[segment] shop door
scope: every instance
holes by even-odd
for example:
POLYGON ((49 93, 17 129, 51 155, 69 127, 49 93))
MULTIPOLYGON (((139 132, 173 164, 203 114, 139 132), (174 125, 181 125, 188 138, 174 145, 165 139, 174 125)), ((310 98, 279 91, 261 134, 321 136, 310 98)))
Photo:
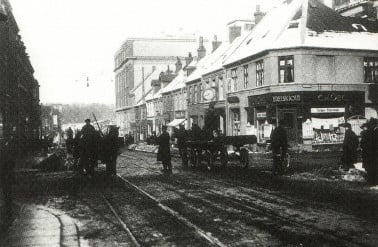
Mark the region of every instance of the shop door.
POLYGON ((286 130, 289 146, 296 146, 297 142, 297 117, 296 110, 294 109, 281 109, 283 110, 279 110, 279 122, 282 118, 285 122, 284 127, 286 130))

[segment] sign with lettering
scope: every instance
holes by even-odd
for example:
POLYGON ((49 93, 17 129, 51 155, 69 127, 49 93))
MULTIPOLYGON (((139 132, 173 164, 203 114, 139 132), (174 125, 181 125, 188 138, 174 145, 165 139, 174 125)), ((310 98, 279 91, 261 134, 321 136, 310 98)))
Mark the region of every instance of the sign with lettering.
POLYGON ((293 95, 278 95, 272 96, 272 102, 275 103, 281 103, 286 102, 284 103, 291 102, 300 102, 301 100, 301 95, 299 94, 295 94, 293 95))
POLYGON ((345 112, 345 108, 311 108, 311 113, 343 113, 345 112))
POLYGON ((266 118, 267 115, 266 112, 260 112, 256 114, 256 117, 261 119, 262 118, 266 118))

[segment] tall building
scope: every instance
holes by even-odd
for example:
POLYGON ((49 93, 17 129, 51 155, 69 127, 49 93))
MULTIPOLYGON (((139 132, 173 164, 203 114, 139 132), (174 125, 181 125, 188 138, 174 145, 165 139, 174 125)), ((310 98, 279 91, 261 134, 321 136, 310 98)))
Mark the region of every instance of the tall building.
POLYGON ((40 117, 39 94, 39 85, 37 81, 34 77, 34 70, 32 66, 24 44, 19 33, 19 28, 13 15, 11 6, 8 0, 0 0, 0 93, 0 134, 1 138, 6 138, 11 134, 15 135, 19 142, 21 151, 26 148, 35 140, 39 138, 40 117))
POLYGON ((188 52, 195 52, 197 48, 197 41, 195 37, 172 37, 168 36, 157 38, 128 38, 116 53, 114 57, 115 62, 115 66, 114 70, 115 74, 116 113, 117 126, 120 126, 120 134, 122 135, 131 132, 136 132, 135 118, 136 114, 135 108, 136 104, 140 105, 145 103, 143 98, 151 87, 151 85, 147 85, 143 83, 147 78, 151 78, 151 74, 157 71, 165 71, 167 67, 174 68, 177 58, 183 60, 188 52), (136 90, 137 87, 141 89, 136 90))

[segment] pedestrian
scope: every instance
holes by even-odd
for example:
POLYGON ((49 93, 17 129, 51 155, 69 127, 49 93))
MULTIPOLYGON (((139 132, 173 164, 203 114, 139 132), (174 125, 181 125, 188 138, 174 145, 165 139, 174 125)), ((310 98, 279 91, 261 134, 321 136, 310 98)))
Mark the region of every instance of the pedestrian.
POLYGON ((186 144, 187 139, 188 139, 186 130, 185 129, 183 124, 180 124, 179 127, 175 133, 175 137, 177 140, 177 146, 179 150, 180 158, 181 156, 183 166, 186 168, 188 165, 187 149, 186 144))
POLYGON ((1 145, 1 149, 0 172, 0 185, 2 188, 4 205, 3 206, 0 217, 3 219, 3 222, 0 222, 0 228, 7 228, 11 223, 13 219, 12 204, 13 203, 12 186, 14 182, 14 174, 15 158, 17 155, 17 144, 13 132, 1 145))
POLYGON ((288 147, 287 134, 285 129, 284 126, 285 123, 283 119, 281 119, 278 126, 272 131, 271 136, 271 144, 273 159, 273 175, 282 175, 283 173, 283 168, 284 170, 283 164, 287 154, 288 147))
POLYGON ((103 148, 104 162, 106 165, 106 171, 107 175, 116 175, 116 164, 118 155, 118 151, 120 146, 119 144, 120 144, 118 137, 119 133, 119 127, 111 126, 110 127, 109 132, 103 139, 103 148))
POLYGON ((344 124, 345 128, 345 134, 343 144, 343 150, 342 163, 343 169, 347 171, 347 170, 354 167, 354 165, 353 164, 357 162, 357 151, 359 143, 357 135, 352 131, 350 123, 346 123, 344 124))
POLYGON ((66 144, 67 152, 68 154, 72 154, 73 152, 73 131, 70 126, 67 131, 67 135, 66 144))
POLYGON ((361 133, 361 137, 360 146, 362 150, 361 154, 363 163, 363 167, 366 171, 367 173, 366 177, 368 184, 373 185, 374 185, 375 181, 375 179, 377 176, 377 165, 374 161, 374 128, 376 127, 376 123, 375 119, 371 119, 360 127, 364 129, 361 133))
POLYGON ((98 146, 98 144, 96 140, 97 138, 97 134, 95 129, 91 124, 91 120, 86 118, 85 122, 86 124, 82 127, 81 132, 81 146, 80 161, 82 164, 87 173, 90 177, 94 175, 94 167, 97 162, 98 146))
POLYGON ((81 153, 80 147, 81 149, 80 140, 81 134, 80 130, 78 130, 75 135, 75 137, 73 140, 73 153, 74 165, 73 163, 74 169, 79 170, 80 173, 83 173, 83 168, 81 164, 80 163, 80 151, 81 153))
POLYGON ((372 145, 373 147, 372 152, 371 156, 372 155, 371 161, 372 161, 371 165, 372 171, 372 184, 374 185, 378 185, 378 120, 376 119, 370 119, 373 131, 373 141, 372 145))
POLYGON ((163 168, 163 172, 166 173, 172 173, 171 157, 170 150, 170 137, 167 131, 167 126, 162 126, 162 133, 158 138, 158 142, 159 148, 158 146, 157 160, 162 162, 163 168))

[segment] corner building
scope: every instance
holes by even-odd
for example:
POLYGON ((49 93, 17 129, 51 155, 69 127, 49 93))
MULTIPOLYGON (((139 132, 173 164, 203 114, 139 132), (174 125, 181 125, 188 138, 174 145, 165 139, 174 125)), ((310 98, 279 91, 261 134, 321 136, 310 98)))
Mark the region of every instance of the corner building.
POLYGON ((343 141, 343 129, 338 126, 344 122, 352 123, 353 130, 359 134, 361 122, 371 117, 377 117, 378 99, 378 22, 359 18, 343 17, 317 0, 295 0, 284 2, 269 12, 261 21, 245 38, 236 51, 227 57, 223 65, 226 70, 226 77, 230 90, 227 95, 226 106, 228 135, 249 134, 257 134, 260 146, 264 146, 269 139, 272 130, 282 118, 288 133, 289 142, 292 147, 309 150, 335 147, 343 141))

